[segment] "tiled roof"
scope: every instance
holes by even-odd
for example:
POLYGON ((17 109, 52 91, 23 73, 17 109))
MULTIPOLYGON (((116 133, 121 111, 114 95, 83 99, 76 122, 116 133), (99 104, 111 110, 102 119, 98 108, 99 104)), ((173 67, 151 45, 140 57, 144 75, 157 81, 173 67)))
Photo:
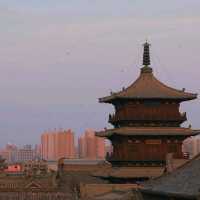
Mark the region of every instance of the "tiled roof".
POLYGON ((58 190, 57 186, 54 183, 53 176, 46 176, 34 177, 28 178, 24 176, 20 176, 12 177, 6 176, 0 178, 0 191, 7 191, 12 190, 13 192, 20 191, 31 191, 32 187, 38 189, 38 190, 43 192, 47 191, 58 190), (13 186, 12 187, 12 188, 9 187, 13 186), (3 188, 2 186, 3 184, 3 188))
POLYGON ((64 164, 69 165, 98 165, 107 164, 109 163, 105 160, 100 159, 96 159, 90 160, 92 159, 88 160, 90 159, 64 159, 64 164))
POLYGON ((167 174, 164 175, 151 181, 145 183, 144 185, 144 189, 141 190, 142 192, 153 193, 177 195, 177 196, 184 195, 195 195, 193 196, 199 195, 200 189, 200 155, 196 156, 196 157, 177 169, 171 173, 167 174))
POLYGON ((197 94, 190 93, 186 92, 183 91, 185 90, 178 90, 167 86, 154 77, 151 67, 144 67, 141 69, 141 73, 138 79, 132 84, 127 88, 125 88, 121 91, 116 93, 112 93, 110 96, 104 97, 99 99, 100 102, 111 103, 113 100, 118 99, 175 99, 181 101, 191 100, 197 98, 197 94))
POLYGON ((112 191, 114 192, 110 192, 103 194, 99 195, 93 198, 90 199, 92 200, 131 200, 129 199, 133 200, 137 200, 137 199, 131 191, 112 191))
POLYGON ((97 177, 93 176, 90 172, 85 172, 78 171, 74 172, 63 172, 60 178, 61 184, 59 189, 62 191, 67 192, 71 192, 71 186, 74 184, 79 184, 77 185, 84 184, 103 184, 107 183, 107 181, 97 177))
POLYGON ((96 131, 96 136, 103 137, 109 137, 115 134, 115 135, 119 135, 136 136, 141 136, 139 135, 149 136, 147 135, 154 136, 158 135, 167 136, 179 135, 182 136, 188 136, 197 135, 200 131, 196 130, 193 130, 189 128, 175 127, 120 127, 122 128, 111 129, 107 129, 103 131, 97 132, 96 131))
POLYGON ((95 172, 94 176, 97 176, 106 178, 110 177, 119 178, 139 178, 143 177, 152 178, 157 177, 162 175, 164 171, 164 167, 114 167, 116 168, 111 168, 103 171, 95 172))

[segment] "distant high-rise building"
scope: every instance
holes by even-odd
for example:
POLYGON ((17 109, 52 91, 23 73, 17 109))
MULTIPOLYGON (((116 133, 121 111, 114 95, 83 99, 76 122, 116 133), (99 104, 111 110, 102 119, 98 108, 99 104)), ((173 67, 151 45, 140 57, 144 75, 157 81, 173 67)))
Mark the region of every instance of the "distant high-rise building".
POLYGON ((40 160, 41 158, 41 145, 36 144, 34 150, 35 148, 36 155, 36 159, 40 160))
POLYGON ((17 148, 18 147, 14 144, 8 143, 7 145, 6 143, 5 150, 9 151, 7 150, 16 150, 17 148))
POLYGON ((79 151, 79 156, 80 158, 95 159, 101 159, 105 158, 106 151, 105 146, 105 140, 102 138, 100 138, 96 137, 94 131, 91 129, 87 129, 84 134, 80 137, 79 137, 78 141, 79 151))
POLYGON ((198 154, 200 153, 200 137, 198 136, 194 136, 196 137, 191 137, 186 140, 183 142, 183 146, 182 149, 184 153, 188 153, 190 158, 192 158, 198 154))
POLYGON ((9 143, 7 144, 6 144, 5 148, 0 151, 0 155, 5 159, 6 159, 6 162, 10 163, 14 162, 15 158, 15 153, 17 150, 17 146, 13 144, 9 143))
POLYGON ((9 163, 22 162, 36 159, 37 153, 35 150, 34 148, 33 150, 31 145, 24 145, 23 148, 17 148, 17 146, 12 144, 7 144, 5 148, 4 149, 0 151, 0 155, 9 163))
POLYGON ((105 139, 98 137, 95 136, 96 146, 96 154, 97 158, 105 158, 106 153, 105 140, 105 139))
POLYGON ((78 140, 78 153, 80 158, 85 158, 87 154, 86 151, 86 144, 85 135, 83 135, 79 137, 78 140))
POLYGON ((41 139, 41 150, 42 158, 46 160, 58 160, 58 159, 63 157, 68 158, 74 158, 75 156, 74 134, 71 130, 69 130, 71 129, 67 130, 61 130, 57 131, 55 130, 50 132, 46 132, 42 134, 41 139))
POLYGON ((63 158, 61 157, 70 158, 74 158, 75 156, 75 150, 74 139, 74 135, 72 131, 70 130, 66 131, 60 131, 56 134, 57 140, 57 158, 63 158))
POLYGON ((13 151, 14 156, 14 160, 12 161, 16 162, 19 162, 30 161, 35 159, 36 154, 35 150, 31 149, 21 148, 23 149, 19 149, 14 152, 13 151))
POLYGON ((52 131, 50 133, 50 131, 48 132, 44 132, 46 133, 42 134, 41 139, 41 148, 42 158, 48 160, 52 160, 56 159, 56 153, 57 155, 56 148, 56 132, 52 131))
POLYGON ((23 146, 23 149, 27 150, 31 150, 32 149, 32 145, 28 144, 27 144, 23 146))

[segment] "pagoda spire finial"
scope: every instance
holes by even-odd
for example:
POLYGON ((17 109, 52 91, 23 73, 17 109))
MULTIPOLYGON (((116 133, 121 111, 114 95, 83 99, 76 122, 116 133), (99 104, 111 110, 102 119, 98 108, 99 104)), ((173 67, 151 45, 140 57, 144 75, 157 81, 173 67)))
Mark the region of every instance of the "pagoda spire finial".
POLYGON ((146 41, 143 45, 144 49, 143 56, 143 65, 145 66, 149 66, 151 64, 150 59, 150 48, 149 50, 150 45, 147 40, 146 41))

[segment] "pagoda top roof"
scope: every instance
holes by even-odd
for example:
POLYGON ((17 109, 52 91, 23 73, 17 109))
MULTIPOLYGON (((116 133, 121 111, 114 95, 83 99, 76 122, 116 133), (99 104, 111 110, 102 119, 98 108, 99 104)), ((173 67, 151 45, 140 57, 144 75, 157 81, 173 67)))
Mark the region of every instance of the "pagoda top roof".
POLYGON ((140 75, 137 80, 128 87, 125 90, 125 87, 122 91, 115 93, 111 93, 111 95, 99 99, 100 102, 108 103, 112 103, 114 100, 119 99, 133 99, 137 100, 142 99, 157 99, 164 100, 162 99, 184 101, 191 100, 197 98, 197 94, 185 92, 184 90, 180 90, 172 88, 166 85, 161 82, 154 76, 152 68, 146 66, 142 68, 141 67, 141 71, 140 75))
POLYGON ((108 138, 114 135, 129 136, 188 136, 194 136, 200 133, 200 130, 192 130, 191 128, 175 127, 120 127, 122 128, 109 129, 103 130, 105 131, 96 132, 96 136, 103 137, 108 137, 108 138))
POLYGON ((111 95, 99 99, 100 102, 109 103, 111 103, 117 99, 133 99, 137 100, 142 99, 158 99, 162 100, 164 99, 171 100, 184 101, 191 100, 197 98, 197 94, 186 92, 185 93, 184 89, 180 90, 170 87, 161 82, 154 76, 153 71, 151 67, 149 67, 150 63, 150 61, 149 46, 151 45, 146 42, 144 45, 143 63, 144 67, 141 68, 141 72, 140 75, 135 82, 132 83, 129 87, 121 89, 123 90, 119 92, 111 92, 111 95))

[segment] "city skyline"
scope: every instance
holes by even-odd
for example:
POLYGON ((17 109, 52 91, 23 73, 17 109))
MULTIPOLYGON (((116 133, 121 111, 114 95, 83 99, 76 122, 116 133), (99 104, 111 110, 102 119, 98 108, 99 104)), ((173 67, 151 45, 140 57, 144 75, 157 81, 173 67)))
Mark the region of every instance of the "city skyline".
MULTIPOLYGON (((200 59, 198 53, 200 49, 199 43, 200 25, 200 15, 198 11, 200 2, 196 0, 183 0, 181 4, 178 0, 167 2, 161 2, 157 0, 152 3, 144 0, 132 2, 128 1, 119 2, 113 1, 89 1, 83 2, 79 0, 75 1, 62 1, 58 3, 54 1, 43 2, 35 1, 17 1, 3 0, 0 4, 1 27, 0 68, 0 86, 1 90, 0 107, 0 129, 1 139, 0 146, 10 141, 19 145, 26 143, 38 143, 42 132, 47 129, 60 128, 71 128, 79 136, 88 127, 98 130, 108 125, 106 115, 113 112, 112 106, 100 105, 97 98, 108 95, 111 90, 116 91, 120 90, 122 86, 128 86, 134 78, 138 76, 142 60, 142 44, 147 37, 152 46, 152 65, 156 74, 169 85, 181 89, 185 86, 187 91, 200 93, 199 67, 200 59)), ((191 123, 194 128, 198 128, 200 110, 196 109, 200 106, 199 100, 182 105, 182 110, 188 112, 188 124, 191 123)))
POLYGON ((74 132, 70 129, 63 130, 59 130, 53 129, 55 130, 49 130, 42 133, 40 143, 35 145, 25 144, 21 147, 11 143, 5 144, 4 148, 0 148, 0 156, 4 159, 9 163, 22 162, 28 160, 36 160, 40 159, 50 161, 57 161, 62 158, 71 159, 89 159, 93 160, 98 159, 105 159, 106 155, 111 153, 112 148, 104 138, 100 138, 95 136, 94 130, 90 129, 86 129, 84 133, 80 137, 76 138, 74 132))

